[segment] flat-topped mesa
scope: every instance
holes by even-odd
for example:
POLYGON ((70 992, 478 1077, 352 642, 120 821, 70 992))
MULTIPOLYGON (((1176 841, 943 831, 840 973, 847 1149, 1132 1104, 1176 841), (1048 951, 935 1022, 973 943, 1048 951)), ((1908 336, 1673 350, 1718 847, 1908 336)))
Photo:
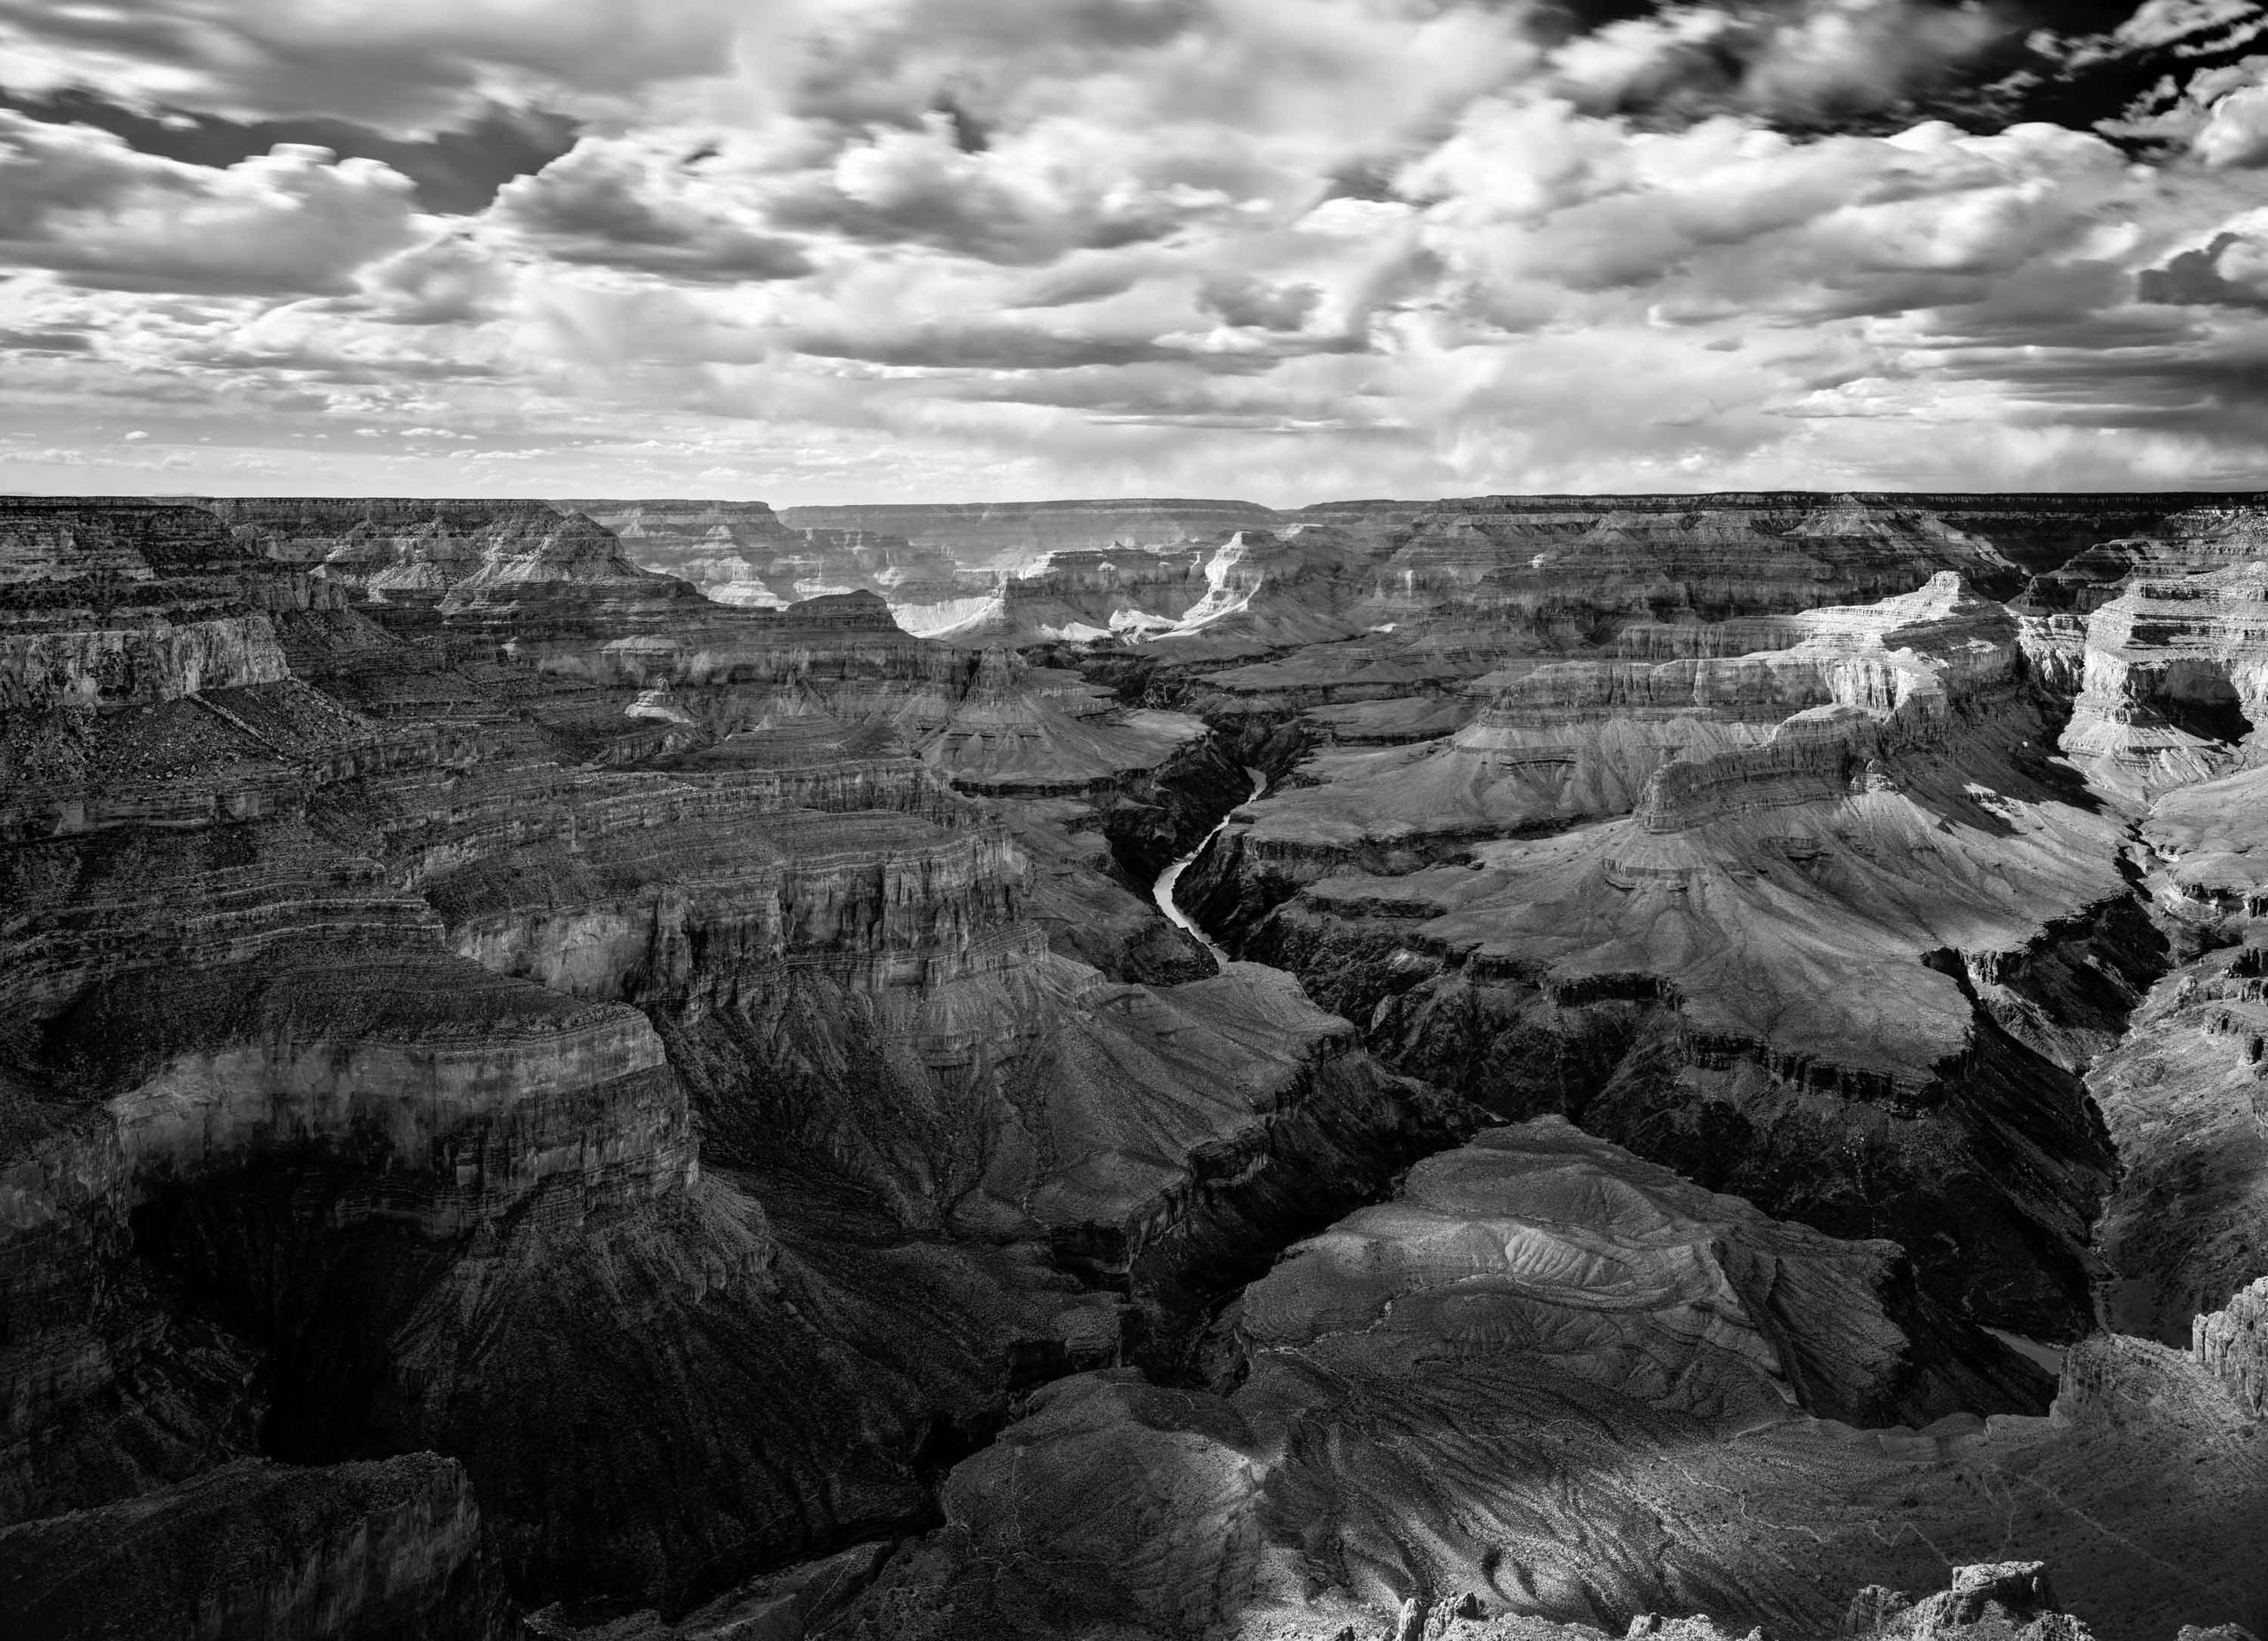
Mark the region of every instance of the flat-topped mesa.
POLYGON ((0 497, 0 585, 27 580, 62 579, 108 571, 134 580, 240 572, 259 559, 259 552, 235 540, 208 509, 191 502, 122 497, 0 497))
POLYGON ((1621 495, 1499 495, 1445 501, 1433 505, 1442 511, 1511 516, 1562 514, 1581 509, 1668 513, 1717 508, 1780 512, 1836 506, 1930 514, 1956 531, 1984 539, 2008 559, 2034 574, 2045 574, 2083 549, 2112 538, 2153 533, 2169 518, 2188 509, 2233 504, 2244 499, 2222 493, 2111 493, 1748 492, 1621 495))
POLYGON ((749 554, 753 563, 790 548, 801 540, 765 502, 750 501, 570 499, 555 503, 561 509, 584 514, 623 540, 628 554, 650 568, 698 580, 672 561, 684 558, 687 562, 726 552, 749 554))
POLYGON ((1612 639, 1620 628, 1659 622, 1713 622, 1889 596, 1914 590, 1938 572, 1952 571, 1988 591, 2014 593, 2022 572, 1987 542, 1909 504, 1874 506, 1852 497, 1487 499, 1446 503, 1419 519, 1377 571, 1368 612, 1407 619, 1441 606, 1443 618, 1464 607, 1514 619, 1544 638, 1588 647, 1612 639))
POLYGON ((659 592, 671 579, 641 569, 625 557, 615 535, 586 517, 542 503, 404 502, 341 502, 296 515, 260 513, 234 524, 239 538, 258 543, 270 558, 319 564, 324 572, 360 587, 378 602, 465 601, 563 583, 592 588, 613 586, 659 592))
POLYGON ((2258 722, 2268 721, 2268 561, 2253 561, 2179 579, 2140 579, 2088 617, 2079 691, 2061 743, 2066 754, 2109 789, 2134 799, 2225 771, 2258 722))
POLYGON ((2233 1298, 2222 1310, 2197 1316, 2193 1324, 2192 1354, 2196 1361, 2224 1383, 2245 1412, 2255 1417, 2268 1416, 2268 1277, 2262 1277, 2233 1298))
POLYGON ((1203 721, 1187 715, 1150 711, 1080 712, 1084 699, 1060 700, 1009 648, 988 646, 970 687, 922 752, 924 760, 959 789, 998 796, 1070 796, 1113 789, 1159 766, 1207 734, 1203 721))
POLYGON ((888 504, 788 508, 781 515, 790 526, 870 530, 904 536, 916 544, 941 548, 964 567, 1029 564, 1054 551, 1166 545, 1213 539, 1241 528, 1275 528, 1279 517, 1273 509, 1245 502, 1213 500, 1099 499, 1045 502, 928 505, 888 504))

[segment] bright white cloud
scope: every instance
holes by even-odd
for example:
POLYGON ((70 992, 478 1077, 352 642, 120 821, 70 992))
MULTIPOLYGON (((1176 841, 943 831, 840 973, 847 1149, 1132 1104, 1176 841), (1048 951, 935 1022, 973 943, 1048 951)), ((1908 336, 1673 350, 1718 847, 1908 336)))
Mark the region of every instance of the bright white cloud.
POLYGON ((1518 0, 843 0, 790 10, 567 0, 497 0, 312 6, 162 0, 66 45, 18 0, 0 0, 0 27, 122 89, 273 112, 294 98, 404 128, 481 96, 541 93, 594 119, 576 146, 470 217, 421 217, 393 171, 290 146, 221 170, 151 158, 97 131, 0 115, 0 257, 23 271, 0 289, 0 378, 31 449, 117 450, 113 430, 202 407, 215 440, 170 487, 268 488, 281 448, 313 486, 548 489, 713 487, 719 466, 771 499, 1170 489, 1306 500, 1339 491, 2213 481, 2268 466, 2268 400, 2252 367, 2268 318, 2268 237, 2250 198, 2268 136, 2249 73, 2200 76, 2175 138, 2190 155, 2140 167, 2096 133, 2023 124, 1984 136, 1884 113, 2004 39, 1999 11, 1904 0, 1761 0, 1691 5, 1563 40, 1518 0), (1788 135, 1773 126, 1864 105, 1881 134, 1788 135))
POLYGON ((368 159, 338 160, 326 150, 291 144, 221 170, 138 153, 117 137, 87 126, 44 123, 0 110, 0 262, 57 269, 82 283, 138 290, 268 292, 342 291, 355 268, 413 238, 412 183, 390 167, 368 159))

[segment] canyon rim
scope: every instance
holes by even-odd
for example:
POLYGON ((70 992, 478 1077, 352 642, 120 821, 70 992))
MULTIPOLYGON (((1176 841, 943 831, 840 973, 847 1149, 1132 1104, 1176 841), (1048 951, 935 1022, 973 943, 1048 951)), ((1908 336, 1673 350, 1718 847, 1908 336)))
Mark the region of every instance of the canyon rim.
POLYGON ((2268 10, 2236 0, 349 0, 0 4, 0 1635, 81 1641, 2256 1641, 2268 1605, 2268 10))

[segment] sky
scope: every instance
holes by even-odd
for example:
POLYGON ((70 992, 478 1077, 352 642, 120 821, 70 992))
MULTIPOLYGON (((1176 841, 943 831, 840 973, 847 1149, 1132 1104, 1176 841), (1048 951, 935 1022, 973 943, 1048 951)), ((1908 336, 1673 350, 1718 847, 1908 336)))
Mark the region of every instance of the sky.
POLYGON ((1339 497, 1764 488, 2268 488, 2268 12, 2247 0, 0 0, 0 492, 709 496, 807 503, 1225 495, 1286 506, 1339 497))

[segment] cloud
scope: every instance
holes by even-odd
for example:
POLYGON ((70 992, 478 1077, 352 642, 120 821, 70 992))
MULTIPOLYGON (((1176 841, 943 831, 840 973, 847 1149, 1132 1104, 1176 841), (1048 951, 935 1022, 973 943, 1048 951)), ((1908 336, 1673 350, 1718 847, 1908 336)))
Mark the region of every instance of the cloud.
MULTIPOLYGON (((2172 90, 2185 121, 2129 154, 2089 129, 1922 120, 1915 111, 1989 89, 2036 0, 1742 0, 1650 6, 1596 0, 786 0, 768 7, 560 0, 530 29, 524 0, 405 0, 391 9, 155 0, 131 11, 0 4, 0 23, 103 93, 110 125, 157 144, 117 108, 201 110, 190 136, 233 142, 290 119, 342 121, 423 152, 488 109, 543 107, 584 122, 579 140, 438 218, 400 167, 318 151, 147 152, 82 123, 1 122, 0 212, 17 276, 0 279, 0 434, 43 449, 118 450, 120 427, 177 441, 181 416, 233 440, 193 482, 260 486, 271 452, 311 486, 447 488, 469 471, 516 494, 713 484, 720 465, 754 494, 943 496, 1191 488, 1303 501, 1340 492, 2170 481, 2267 469, 2263 234, 2243 129, 2256 74, 2214 57, 2172 90)), ((2087 24, 2117 74, 2135 61, 2100 4, 2087 24)), ((2160 4, 2155 24, 2185 51, 2203 14, 2160 4)))
POLYGON ((0 263, 53 269, 81 284, 156 292, 287 293, 346 292, 354 268, 407 243, 414 234, 410 183, 386 166, 367 159, 338 160, 326 150, 287 145, 221 170, 136 153, 116 136, 90 127, 52 125, 0 112, 0 263))
POLYGON ((915 245, 1006 265, 1043 265, 1076 249, 1113 247, 1158 239, 1177 229, 1234 215, 1242 198, 1220 184, 1253 180, 1160 144, 1131 149, 1113 133, 1076 120, 1045 121, 973 153, 962 148, 952 120, 933 113, 911 129, 880 128, 839 150, 825 167, 782 179, 765 189, 768 219, 778 226, 881 245, 915 245))
POLYGON ((811 260, 797 241, 762 230, 750 200, 714 171, 711 156, 633 138, 588 138, 535 175, 505 184, 487 220, 530 247, 560 261, 617 267, 701 282, 791 278, 812 271, 811 260))
POLYGON ((788 8, 750 0, 547 0, 538 8, 523 0, 138 0, 131 6, 57 6, 50 0, 0 0, 0 51, 12 89, 34 94, 91 84, 136 105, 160 105, 241 121, 315 116, 346 120, 405 137, 457 124, 494 103, 521 104, 533 89, 600 98, 626 98, 659 82, 732 71, 737 34, 788 21, 788 8))
POLYGON ((361 310, 384 322, 405 324, 457 324, 475 323, 494 316, 511 287, 511 274, 485 246, 465 232, 444 233, 365 266, 357 276, 361 310))
POLYGON ((1651 16, 1621 19, 1567 42, 1553 57, 1552 72, 1557 88, 1588 111, 1641 113, 1674 123, 1727 112, 1805 122, 1885 109, 1947 83, 2023 34, 2016 18, 1993 5, 1913 0, 1753 0, 1736 5, 1670 4, 1651 16))
POLYGON ((2256 78, 2252 83, 2243 84, 2213 99, 2204 122, 2192 140, 2192 151, 2207 165, 2217 167, 2250 167, 2268 164, 2268 80, 2256 78))
POLYGON ((2238 232, 2218 233, 2208 245, 2184 251, 2171 257, 2163 267, 2143 270, 2139 281, 2139 296, 2144 301, 2179 305, 2203 305, 2268 309, 2268 239, 2251 237, 2238 232))
POLYGON ((412 180, 420 208, 437 213, 470 214, 486 206, 505 180, 536 170, 573 145, 575 121, 540 109, 488 105, 453 126, 416 139, 392 138, 349 121, 324 117, 244 121, 166 108, 154 111, 127 106, 83 88, 74 87, 43 97, 17 96, 0 88, 0 105, 50 123, 90 125, 120 136, 138 152, 203 167, 221 167, 268 152, 279 143, 325 147, 342 158, 377 159, 412 180))

